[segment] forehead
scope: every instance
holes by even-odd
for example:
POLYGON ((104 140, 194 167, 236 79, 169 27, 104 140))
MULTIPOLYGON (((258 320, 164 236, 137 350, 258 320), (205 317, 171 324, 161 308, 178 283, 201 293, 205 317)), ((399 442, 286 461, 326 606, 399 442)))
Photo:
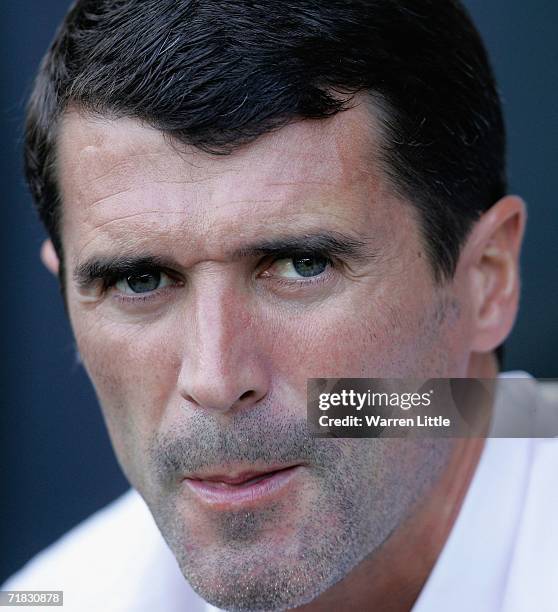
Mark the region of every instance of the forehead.
POLYGON ((210 154, 176 141, 157 130, 134 119, 112 119, 92 117, 74 110, 66 114, 62 121, 57 148, 57 170, 63 205, 63 243, 78 235, 84 239, 79 249, 97 234, 120 239, 124 230, 129 236, 135 227, 139 235, 148 226, 164 233, 186 226, 200 234, 201 229, 211 230, 212 235, 261 231, 272 224, 280 229, 294 222, 303 225, 312 216, 319 215, 334 226, 351 218, 357 223, 366 223, 390 198, 377 159, 380 138, 376 120, 369 106, 362 103, 328 119, 298 121, 267 134, 227 155, 210 154))
POLYGON ((195 161, 203 161, 205 167, 213 167, 215 171, 226 169, 231 158, 235 166, 248 165, 255 171, 261 171, 266 165, 273 164, 275 172, 301 182, 314 180, 339 179, 351 172, 357 161, 363 168, 370 165, 371 157, 376 148, 378 127, 369 105, 362 102, 356 107, 327 119, 294 121, 280 129, 262 135, 249 145, 241 147, 231 156, 208 154, 192 146, 182 145, 145 123, 129 118, 112 119, 90 115, 75 109, 65 113, 60 128, 57 151, 58 168, 80 168, 86 178, 95 179, 106 173, 117 175, 128 170, 121 164, 125 160, 130 168, 133 154, 150 158, 147 170, 156 168, 163 157, 165 168, 171 155, 179 165, 191 161, 190 168, 181 167, 182 172, 188 171, 185 178, 198 179, 195 161))

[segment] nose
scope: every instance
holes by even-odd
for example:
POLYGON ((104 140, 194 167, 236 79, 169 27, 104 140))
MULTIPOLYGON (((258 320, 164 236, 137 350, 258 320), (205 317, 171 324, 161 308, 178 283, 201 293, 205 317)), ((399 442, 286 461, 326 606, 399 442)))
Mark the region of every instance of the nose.
POLYGON ((261 352, 259 341, 262 333, 246 300, 230 291, 214 291, 200 292, 195 296, 183 344, 182 362, 178 382, 179 393, 189 403, 202 408, 224 413, 231 410, 254 405, 267 395, 269 387, 269 377, 266 366, 266 361, 261 352))

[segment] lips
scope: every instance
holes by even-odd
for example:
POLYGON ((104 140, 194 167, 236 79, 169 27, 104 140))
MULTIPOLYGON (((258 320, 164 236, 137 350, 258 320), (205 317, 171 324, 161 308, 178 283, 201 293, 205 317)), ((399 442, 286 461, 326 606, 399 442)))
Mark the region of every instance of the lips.
POLYGON ((284 466, 273 466, 258 470, 248 470, 225 473, 199 473, 190 475, 184 478, 183 482, 198 501, 206 506, 216 509, 237 509, 265 503, 284 493, 296 476, 303 469, 300 464, 284 466))
POLYGON ((283 470, 292 468, 294 466, 283 466, 285 467, 274 468, 263 470, 243 472, 237 475, 218 474, 198 475, 189 476, 188 479, 227 485, 242 485, 254 483, 283 470))

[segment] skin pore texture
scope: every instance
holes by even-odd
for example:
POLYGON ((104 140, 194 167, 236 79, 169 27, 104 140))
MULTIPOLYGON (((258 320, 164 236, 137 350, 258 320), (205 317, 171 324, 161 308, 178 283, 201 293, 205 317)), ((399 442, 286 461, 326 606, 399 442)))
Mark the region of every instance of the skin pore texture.
MULTIPOLYGON (((97 392, 115 451, 128 479, 146 500, 184 575, 200 595, 218 607, 235 610, 410 609, 431 570, 453 524, 483 447, 482 440, 312 439, 306 428, 306 379, 313 377, 398 377, 495 376, 497 368, 491 352, 511 329, 517 306, 517 256, 525 214, 520 200, 502 200, 471 234, 452 282, 435 284, 414 210, 390 185, 374 152, 379 150, 379 132, 369 108, 362 104, 326 120, 295 122, 225 156, 211 155, 178 143, 136 120, 92 118, 73 109, 61 121, 56 166, 62 195, 67 302, 80 356, 97 392), (239 506, 206 504, 187 484, 187 476, 239 474, 294 466, 287 483, 269 496, 239 506), (307 257, 312 263, 312 276, 303 276, 294 260, 307 257)), ((47 243, 43 258, 54 272, 57 260, 47 243)))

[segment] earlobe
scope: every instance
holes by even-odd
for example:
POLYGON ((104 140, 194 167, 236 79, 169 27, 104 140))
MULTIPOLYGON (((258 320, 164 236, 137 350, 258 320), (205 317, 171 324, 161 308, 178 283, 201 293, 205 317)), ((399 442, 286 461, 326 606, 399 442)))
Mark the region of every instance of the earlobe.
POLYGON ((50 272, 56 276, 58 276, 59 270, 59 260, 53 245, 50 239, 48 239, 43 242, 40 253, 41 260, 42 262, 50 272))
POLYGON ((475 322, 475 336, 472 349, 481 352, 490 352, 502 343, 511 331, 517 314, 520 288, 519 269, 519 259, 526 220, 526 206, 522 199, 516 196, 506 196, 485 213, 474 227, 470 240, 471 284, 475 322))

